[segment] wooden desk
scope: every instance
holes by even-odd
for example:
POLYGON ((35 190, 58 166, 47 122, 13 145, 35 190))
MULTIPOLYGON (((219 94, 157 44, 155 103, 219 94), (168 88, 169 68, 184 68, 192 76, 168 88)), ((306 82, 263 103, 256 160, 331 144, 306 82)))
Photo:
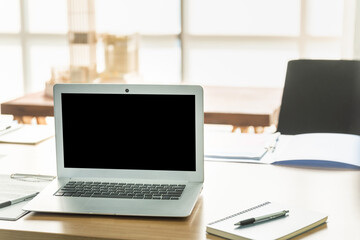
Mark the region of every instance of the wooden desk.
POLYGON ((215 87, 206 86, 204 89, 204 122, 211 124, 225 124, 234 125, 234 131, 236 127, 240 127, 243 132, 247 132, 247 127, 251 126, 255 127, 255 131, 261 132, 261 128, 273 125, 277 125, 280 108, 283 89, 281 88, 255 88, 233 87, 215 87))
MULTIPOLYGON (((244 132, 248 126, 254 126, 256 129, 277 124, 277 121, 280 107, 282 92, 282 88, 254 88, 232 87, 216 87, 204 86, 204 109, 205 113, 204 118, 205 123, 214 124, 229 124, 235 127, 241 127, 244 132)), ((27 124, 32 117, 36 117, 38 123, 44 123, 44 116, 53 116, 53 100, 45 96, 42 92, 39 93, 29 94, 23 97, 3 103, 1 105, 1 113, 14 115, 16 120, 27 124)))
MULTIPOLYGON (((360 235, 360 171, 307 169, 256 164, 205 162, 205 183, 203 192, 191 216, 187 218, 156 218, 108 216, 72 215, 31 213, 17 221, 0 221, 0 240, 58 239, 73 240, 146 239, 150 240, 181 239, 193 239, 197 240, 212 239, 222 239, 205 233, 206 224, 212 221, 265 201, 273 201, 286 203, 326 213, 329 217, 328 223, 299 236, 293 239, 325 240, 340 239, 357 239, 360 235)), ((55 174, 55 163, 54 138, 34 146, 7 144, 0 144, 0 153, 7 155, 0 160, 5 167, 0 168, 0 173, 26 172, 30 173, 55 174)))
POLYGON ((43 92, 34 93, 30 94, 24 96, 1 104, 1 114, 10 114, 14 116, 14 119, 19 121, 19 123, 30 123, 33 117, 36 117, 37 123, 40 124, 45 124, 45 117, 54 115, 53 104, 53 99, 45 96, 43 92))

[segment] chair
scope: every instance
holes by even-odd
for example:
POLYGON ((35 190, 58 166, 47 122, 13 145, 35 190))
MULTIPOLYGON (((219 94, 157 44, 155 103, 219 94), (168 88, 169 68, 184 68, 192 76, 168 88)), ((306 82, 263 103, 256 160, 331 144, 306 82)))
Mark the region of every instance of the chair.
POLYGON ((360 61, 350 60, 293 60, 288 63, 287 70, 278 123, 278 131, 284 134, 294 134, 318 132, 360 134, 360 61))

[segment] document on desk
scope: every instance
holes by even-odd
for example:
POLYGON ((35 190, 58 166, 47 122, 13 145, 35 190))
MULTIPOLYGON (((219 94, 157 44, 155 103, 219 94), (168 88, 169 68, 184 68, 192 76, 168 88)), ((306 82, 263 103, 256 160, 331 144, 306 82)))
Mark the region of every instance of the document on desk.
POLYGON ((9 132, 5 134, 0 135, 0 143, 7 143, 28 144, 36 144, 54 136, 55 132, 54 131, 54 127, 49 125, 25 125, 19 124, 17 129, 9 132))
POLYGON ((246 162, 261 163, 267 163, 261 160, 268 151, 272 151, 273 147, 275 147, 277 141, 280 135, 279 133, 273 134, 270 133, 258 134, 234 133, 228 132, 218 132, 214 131, 212 132, 205 132, 205 160, 214 161, 246 162))
POLYGON ((308 133, 306 134, 301 134, 290 136, 286 136, 287 140, 285 144, 279 147, 279 151, 276 151, 273 157, 272 163, 278 165, 298 166, 309 167, 332 168, 360 169, 360 136, 351 134, 329 133, 308 133))
POLYGON ((304 167, 360 169, 360 136, 351 134, 329 133, 312 133, 293 135, 280 135, 280 133, 272 134, 245 134, 216 131, 209 131, 205 133, 205 160, 210 161, 218 161, 256 163, 304 167))
MULTIPOLYGON (((45 181, 33 182, 21 180, 12 179, 9 175, 0 174, 0 202, 4 202, 9 201, 23 197, 40 191, 45 188, 49 181, 45 181)), ((0 220, 17 220, 29 212, 22 210, 23 206, 28 203, 28 201, 24 201, 6 207, 0 208, 0 220)))
POLYGON ((0 136, 6 134, 15 130, 19 129, 21 126, 18 122, 14 120, 8 121, 1 121, 0 119, 0 136))

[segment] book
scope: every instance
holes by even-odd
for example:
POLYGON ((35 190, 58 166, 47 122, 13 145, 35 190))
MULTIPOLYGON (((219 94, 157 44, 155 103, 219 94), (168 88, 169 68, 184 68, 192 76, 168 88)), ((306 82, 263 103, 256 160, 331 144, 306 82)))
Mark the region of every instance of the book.
POLYGON ((226 238, 235 240, 262 239, 288 239, 303 233, 320 225, 326 222, 328 218, 326 214, 321 213, 284 204, 272 202, 266 202, 250 208, 210 223, 206 227, 206 231, 211 234, 226 238), (236 223, 246 219, 265 215, 276 212, 282 211, 287 210, 289 211, 288 215, 267 221, 241 226, 233 225, 236 223))
POLYGON ((290 136, 284 136, 289 139, 284 139, 285 144, 276 148, 280 151, 276 151, 273 157, 272 164, 297 166, 331 168, 337 168, 360 169, 360 136, 351 134, 331 133, 308 133, 306 134, 301 134, 290 136))

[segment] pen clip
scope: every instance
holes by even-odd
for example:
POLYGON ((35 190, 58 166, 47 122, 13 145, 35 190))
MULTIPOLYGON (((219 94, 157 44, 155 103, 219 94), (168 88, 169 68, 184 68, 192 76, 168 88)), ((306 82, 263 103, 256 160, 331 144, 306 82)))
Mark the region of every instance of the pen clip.
POLYGON ((278 142, 279 138, 281 134, 280 132, 277 132, 272 135, 275 136, 274 138, 270 143, 270 144, 265 147, 268 151, 272 150, 272 152, 274 152, 278 142))

